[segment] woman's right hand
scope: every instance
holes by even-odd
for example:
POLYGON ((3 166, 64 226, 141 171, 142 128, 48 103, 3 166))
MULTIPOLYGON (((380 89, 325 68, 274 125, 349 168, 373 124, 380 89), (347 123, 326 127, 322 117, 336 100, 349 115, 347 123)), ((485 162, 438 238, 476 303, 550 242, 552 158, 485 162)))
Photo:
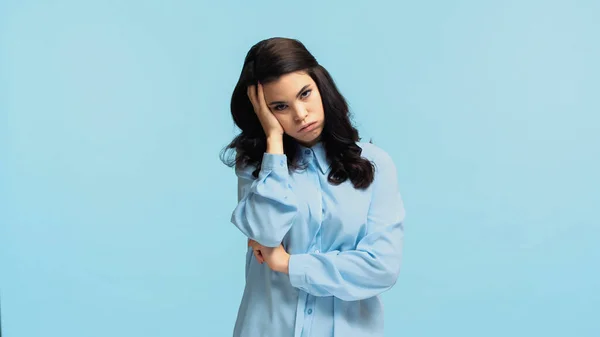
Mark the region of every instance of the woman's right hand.
POLYGON ((258 83, 258 85, 250 85, 248 88, 247 93, 256 114, 259 119, 267 138, 277 137, 279 140, 283 135, 284 131, 282 126, 273 114, 268 107, 264 96, 264 92, 262 84, 258 83))

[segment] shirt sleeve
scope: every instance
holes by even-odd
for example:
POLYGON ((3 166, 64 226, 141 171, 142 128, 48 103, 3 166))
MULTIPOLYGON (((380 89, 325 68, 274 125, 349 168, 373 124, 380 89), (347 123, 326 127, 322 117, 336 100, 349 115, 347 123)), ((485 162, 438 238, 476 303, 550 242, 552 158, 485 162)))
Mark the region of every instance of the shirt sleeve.
POLYGON ((297 201, 289 183, 289 175, 286 155, 278 154, 264 153, 261 168, 257 178, 252 177, 252 173, 255 168, 251 166, 235 169, 238 180, 238 203, 231 215, 231 221, 245 236, 256 241, 260 244, 267 247, 276 247, 280 245, 284 237, 291 227, 298 211, 297 201))
POLYGON ((314 296, 334 296, 346 301, 360 300, 375 296, 389 289, 396 283, 400 270, 404 234, 403 227, 405 211, 401 195, 398 190, 396 167, 389 155, 383 153, 376 165, 376 172, 372 187, 373 191, 367 219, 367 233, 358 243, 354 250, 319 253, 295 254, 290 256, 288 271, 291 284, 295 287, 305 291, 314 296))

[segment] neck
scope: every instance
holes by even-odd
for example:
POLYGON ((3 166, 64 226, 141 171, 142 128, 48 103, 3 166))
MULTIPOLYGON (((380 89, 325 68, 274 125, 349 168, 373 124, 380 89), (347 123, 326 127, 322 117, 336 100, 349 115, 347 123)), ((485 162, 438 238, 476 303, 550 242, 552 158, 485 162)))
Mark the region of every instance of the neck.
POLYGON ((308 143, 302 142, 297 142, 301 145, 305 147, 312 147, 320 142, 321 138, 322 137, 319 137, 314 140, 308 143))

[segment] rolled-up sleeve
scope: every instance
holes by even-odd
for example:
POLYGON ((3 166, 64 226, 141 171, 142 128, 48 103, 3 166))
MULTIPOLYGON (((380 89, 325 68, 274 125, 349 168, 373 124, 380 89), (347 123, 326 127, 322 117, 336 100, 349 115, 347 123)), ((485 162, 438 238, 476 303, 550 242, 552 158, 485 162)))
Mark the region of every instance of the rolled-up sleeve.
POLYGON ((405 215, 404 205, 398 187, 396 168, 390 156, 382 151, 375 162, 376 172, 372 187, 373 190, 367 218, 367 233, 358 243, 354 250, 342 251, 331 251, 323 253, 292 254, 289 263, 289 277, 292 285, 314 296, 333 296, 348 301, 358 300, 373 297, 391 288, 396 282, 400 271, 404 234, 403 226, 405 215))
POLYGON ((247 237, 256 241, 265 247, 278 247, 291 227, 298 212, 297 200, 289 184, 289 174, 286 155, 278 154, 264 153, 260 170, 257 179, 251 175, 255 167, 236 168, 236 174, 238 178, 238 203, 231 215, 231 222, 247 237))

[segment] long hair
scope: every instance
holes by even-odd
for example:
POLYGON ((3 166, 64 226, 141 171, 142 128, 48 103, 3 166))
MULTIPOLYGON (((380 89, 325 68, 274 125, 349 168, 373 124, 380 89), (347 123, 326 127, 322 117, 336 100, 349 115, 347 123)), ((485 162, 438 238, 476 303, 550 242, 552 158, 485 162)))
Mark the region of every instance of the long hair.
MULTIPOLYGON (((246 55, 240 77, 233 91, 230 108, 233 121, 241 131, 221 152, 221 159, 226 165, 244 167, 252 164, 256 169, 252 172, 256 178, 261 167, 262 158, 267 146, 265 133, 247 95, 247 87, 260 82, 264 84, 271 82, 288 73, 302 71, 308 74, 315 82, 321 95, 324 112, 324 127, 320 139, 324 147, 331 169, 328 175, 328 181, 334 185, 338 185, 349 179, 355 188, 365 189, 372 183, 374 176, 374 167, 372 163, 361 156, 362 149, 355 143, 360 140, 358 131, 352 124, 347 102, 338 90, 334 81, 325 68, 321 66, 301 42, 294 39, 276 37, 260 41, 252 47, 246 55), (229 150, 235 150, 236 155, 227 157, 229 150)), ((296 153, 298 149, 296 140, 284 133, 283 139, 284 149, 290 170, 302 168, 296 153)))

